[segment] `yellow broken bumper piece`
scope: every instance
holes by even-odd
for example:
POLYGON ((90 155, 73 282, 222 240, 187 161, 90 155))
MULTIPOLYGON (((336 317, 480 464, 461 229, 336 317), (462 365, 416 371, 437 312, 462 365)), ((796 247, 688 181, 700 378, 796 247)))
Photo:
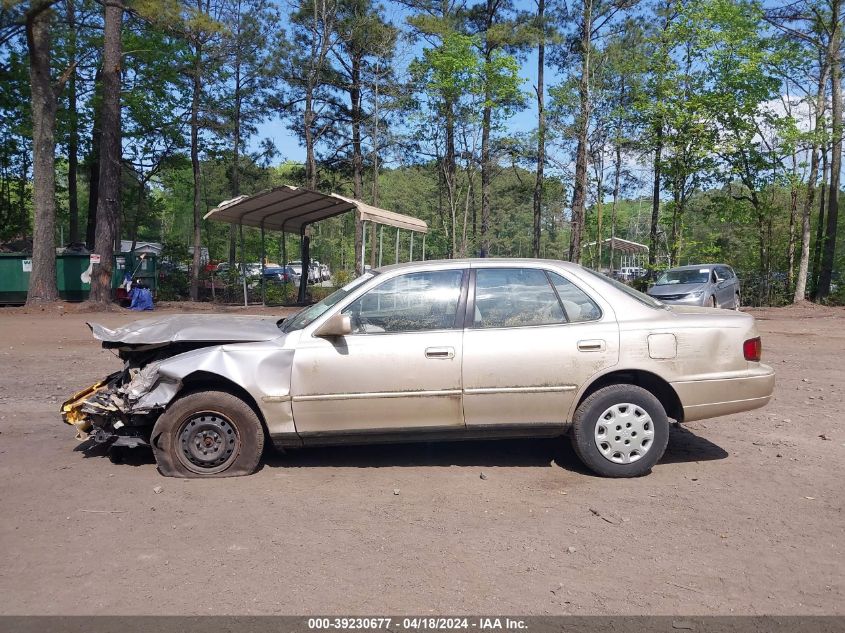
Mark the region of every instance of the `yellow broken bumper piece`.
POLYGON ((77 430, 77 439, 82 440, 86 439, 91 428, 92 424, 88 418, 87 414, 82 411, 82 407, 91 396, 106 388, 106 381, 99 381, 93 385, 75 394, 69 399, 62 404, 61 409, 62 418, 65 423, 75 426, 77 430))

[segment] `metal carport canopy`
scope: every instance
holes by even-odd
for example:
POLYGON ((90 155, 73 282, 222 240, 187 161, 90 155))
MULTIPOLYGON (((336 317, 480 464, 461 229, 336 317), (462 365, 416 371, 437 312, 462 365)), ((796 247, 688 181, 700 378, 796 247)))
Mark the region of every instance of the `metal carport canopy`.
POLYGON ((221 203, 205 215, 205 219, 297 234, 301 233, 305 226, 355 209, 361 219, 416 232, 428 233, 426 221, 378 208, 356 200, 335 194, 325 194, 284 184, 248 197, 244 195, 221 203))

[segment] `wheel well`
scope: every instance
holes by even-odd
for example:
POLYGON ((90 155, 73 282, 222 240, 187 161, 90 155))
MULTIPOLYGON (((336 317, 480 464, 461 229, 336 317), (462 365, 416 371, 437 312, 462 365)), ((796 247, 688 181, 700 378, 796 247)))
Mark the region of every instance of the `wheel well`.
POLYGON ((645 389, 654 395, 661 403, 669 417, 679 422, 683 422, 683 407, 677 394, 671 385, 661 377, 649 372, 640 370, 620 370, 603 375, 593 382, 584 392, 578 403, 578 407, 587 398, 599 389, 616 384, 632 384, 645 389))
POLYGON ((183 379, 183 386, 175 398, 180 398, 187 394, 201 390, 210 389, 229 393, 241 399, 251 407, 260 421, 266 436, 267 432, 266 422, 261 411, 253 397, 244 389, 239 385, 229 379, 214 373, 202 371, 197 371, 190 374, 183 379))

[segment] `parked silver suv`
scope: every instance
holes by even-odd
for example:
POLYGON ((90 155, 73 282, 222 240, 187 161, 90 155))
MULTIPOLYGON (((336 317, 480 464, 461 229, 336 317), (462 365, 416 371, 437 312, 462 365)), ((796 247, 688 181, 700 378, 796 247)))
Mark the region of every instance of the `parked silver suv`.
POLYGON ((674 268, 664 271, 648 291, 649 295, 665 303, 726 308, 738 310, 741 302, 740 282, 732 268, 723 264, 700 264, 674 268))

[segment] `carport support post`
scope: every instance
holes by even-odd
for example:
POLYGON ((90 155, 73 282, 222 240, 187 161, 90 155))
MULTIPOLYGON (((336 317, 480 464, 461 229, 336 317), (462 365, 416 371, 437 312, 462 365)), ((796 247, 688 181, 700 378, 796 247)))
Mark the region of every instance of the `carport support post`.
POLYGON ((427 234, 423 233, 422 244, 422 261, 425 261, 425 245, 426 235, 427 234))
POLYGON ((413 230, 410 234, 410 244, 409 261, 413 261, 413 254, 414 238, 414 234, 413 230))
POLYGON ((263 221, 260 228, 261 246, 261 285, 262 305, 266 305, 266 299, 265 276, 264 274, 265 270, 266 251, 265 246, 265 231, 263 221))
MULTIPOLYGON (((281 241, 281 265, 283 266, 283 270, 287 270, 286 243, 286 234, 284 230, 284 225, 282 226, 281 241)), ((288 299, 287 294, 288 284, 285 280, 283 287, 284 289, 283 300, 286 304, 288 299)))
POLYGON ((306 233, 306 227, 304 224, 300 230, 301 252, 302 272, 300 280, 299 292, 298 303, 305 303, 308 278, 310 267, 310 238, 306 233))
POLYGON ((247 286, 246 275, 245 260, 244 245, 243 226, 241 222, 239 225, 240 248, 241 266, 241 271, 243 290, 244 306, 248 308, 248 301, 247 286))
POLYGON ((380 225, 379 236, 378 262, 378 266, 381 267, 382 265, 383 240, 384 225, 380 225))
POLYGON ((399 234, 400 230, 397 226, 396 233, 395 255, 395 263, 399 263, 399 246, 400 236, 399 234))
POLYGON ((366 242, 367 236, 366 225, 366 221, 362 221, 362 228, 361 251, 360 255, 361 259, 361 267, 362 273, 366 269, 365 265, 366 261, 365 254, 366 256, 366 242))

